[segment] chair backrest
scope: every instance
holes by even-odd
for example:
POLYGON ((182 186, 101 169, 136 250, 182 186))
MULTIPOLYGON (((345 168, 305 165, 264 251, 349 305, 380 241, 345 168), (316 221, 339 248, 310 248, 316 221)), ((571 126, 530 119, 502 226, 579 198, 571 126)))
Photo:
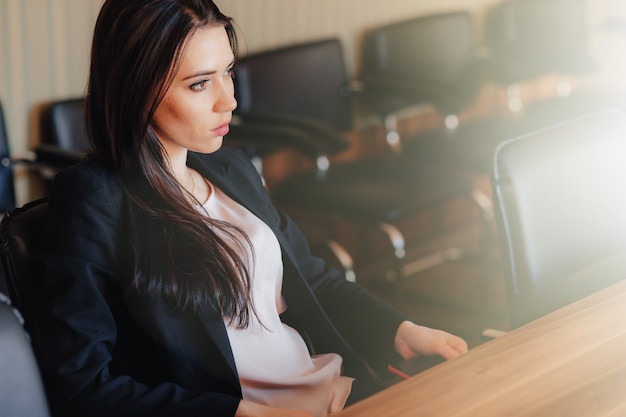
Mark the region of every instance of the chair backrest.
POLYGON ((237 114, 271 114, 296 116, 319 121, 339 131, 346 131, 352 129, 352 106, 349 91, 349 85, 341 43, 334 38, 288 46, 272 50, 250 54, 241 58, 237 65, 235 75, 235 94, 238 101, 237 114))
POLYGON ((52 102, 42 114, 42 140, 43 142, 55 145, 64 150, 81 151, 91 150, 91 146, 85 123, 85 98, 73 98, 52 102))
POLYGON ((496 148, 492 185, 503 258, 507 267, 507 287, 512 325, 517 326, 626 277, 626 113, 611 109, 562 123, 525 136, 505 141, 496 148))
POLYGON ((20 318, 17 313, 0 293, 0 414, 4 417, 46 417, 50 416, 46 397, 38 367, 27 334, 22 326, 20 318))
POLYGON ((40 238, 44 228, 47 217, 47 199, 40 199, 8 212, 0 224, 0 255, 9 295, 14 306, 24 315, 26 329, 29 330, 30 316, 30 300, 28 295, 33 293, 34 277, 31 268, 31 260, 32 252, 40 238))
POLYGON ((35 148, 36 160, 39 164, 49 167, 53 172, 74 164, 81 160, 92 148, 86 126, 85 119, 85 98, 72 98, 52 102, 42 112, 40 121, 41 135, 41 144, 35 148))
POLYGON ((491 64, 491 77, 500 83, 509 84, 519 82, 550 73, 563 73, 575 75, 589 72, 596 68, 589 49, 589 33, 585 0, 505 0, 496 4, 487 14, 485 28, 485 44, 489 52, 491 64))
POLYGON ((468 11, 455 11, 417 17, 378 27, 366 33, 361 46, 361 62, 359 78, 365 83, 365 88, 379 87, 382 93, 392 93, 392 100, 401 105, 432 104, 447 113, 454 113, 473 103, 482 85, 479 61, 476 52, 476 39, 473 20, 468 11))
POLYGON ((4 213, 14 208, 16 204, 16 199, 14 185, 14 180, 10 149, 6 125, 2 105, 0 102, 0 213, 4 213))

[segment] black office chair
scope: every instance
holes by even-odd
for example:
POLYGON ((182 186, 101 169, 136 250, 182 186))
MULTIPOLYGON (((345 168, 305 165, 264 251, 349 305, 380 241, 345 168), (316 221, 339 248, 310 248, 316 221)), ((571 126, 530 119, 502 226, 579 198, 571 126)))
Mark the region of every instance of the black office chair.
POLYGON ((486 82, 485 74, 487 62, 480 43, 475 35, 476 29, 472 15, 466 11, 455 11, 417 17, 379 26, 366 33, 361 48, 361 61, 359 78, 363 84, 365 107, 369 112, 373 111, 384 123, 388 141, 408 159, 421 163, 427 162, 451 169, 484 174, 489 173, 491 156, 499 140, 519 134, 518 126, 509 119, 498 115, 481 115, 469 120, 461 120, 459 115, 475 104, 486 82), (410 136, 400 137, 398 130, 398 115, 417 105, 427 105, 429 113, 444 120, 437 126, 429 126, 410 136))
MULTIPOLYGON (((236 72, 236 94, 239 104, 236 114, 239 124, 235 124, 226 142, 244 137, 239 128, 246 127, 252 134, 256 128, 263 133, 276 129, 294 129, 300 132, 288 145, 300 150, 299 137, 307 138, 303 152, 316 162, 316 169, 292 175, 270 190, 276 203, 291 212, 300 211, 338 217, 359 224, 377 228, 387 236, 392 245, 393 253, 401 266, 406 251, 403 233, 396 225, 398 220, 456 198, 473 199, 478 193, 470 178, 426 164, 416 164, 393 157, 378 157, 334 164, 329 163, 328 155, 345 150, 347 142, 341 135, 353 127, 353 98, 346 72, 341 44, 338 39, 326 39, 248 55, 239 61, 236 72), (317 152, 310 152, 309 142, 317 143, 317 152)), ((443 262, 458 255, 458 250, 443 250, 432 257, 443 262)), ((397 277, 405 275, 403 266, 394 271, 397 277)), ((253 134, 245 140, 254 146, 255 138, 253 134)), ((282 143, 273 150, 285 148, 282 143)))
POLYGON ((572 80, 580 76, 590 76, 601 69, 594 59, 591 48, 592 29, 588 21, 588 12, 585 0, 506 0, 494 5, 488 12, 485 21, 485 48, 488 52, 488 78, 497 84, 507 87, 509 109, 519 114, 520 132, 530 132, 567 119, 579 117, 612 106, 624 107, 624 93, 615 89, 579 88, 572 80), (553 95, 547 98, 530 98, 524 102, 521 97, 519 84, 546 75, 552 75, 558 78, 553 95))
POLYGON ((87 131, 85 120, 85 98, 71 98, 51 102, 42 110, 40 122, 41 144, 35 148, 36 160, 40 163, 51 167, 54 172, 80 161, 92 148, 87 131))
POLYGON ((483 86, 483 61, 476 38, 473 19, 468 11, 453 11, 416 17, 380 26, 366 32, 361 47, 361 62, 358 79, 363 85, 362 101, 367 112, 372 112, 383 120, 387 131, 388 142, 393 146, 400 145, 397 130, 397 113, 418 105, 431 105, 445 116, 445 127, 453 132, 459 124, 458 113, 474 103, 483 86))
POLYGON ((43 198, 14 209, 5 215, 0 224, 0 256, 9 296, 13 305, 21 312, 25 319, 25 328, 29 330, 30 321, 31 301, 28 296, 32 291, 35 281, 31 268, 30 258, 33 250, 41 235, 47 218, 47 199, 43 198))
POLYGON ((528 135, 505 141, 498 147, 495 155, 492 182, 495 207, 503 257, 507 267, 506 281, 511 325, 516 327, 626 277, 626 113, 620 110, 610 109, 555 125, 528 135))
POLYGON ((30 302, 28 296, 34 282, 30 266, 31 253, 44 227, 47 204, 45 199, 11 210, 3 219, 0 225, 0 258, 11 304, 24 315, 24 329, 6 302, 0 302, 0 366, 0 401, 3 416, 19 417, 23 416, 44 417, 49 416, 48 406, 38 368, 26 332, 29 328, 30 320, 29 310, 30 302))
MULTIPOLYGON (((546 74, 575 75, 589 74, 597 69, 589 49, 589 27, 587 23, 587 13, 584 0, 505 0, 494 5, 485 17, 485 44, 489 57, 489 78, 502 86, 508 86, 510 110, 519 111, 524 107, 517 84, 546 74)), ((571 92, 572 87, 565 76, 557 86, 557 95, 566 96, 571 92)))

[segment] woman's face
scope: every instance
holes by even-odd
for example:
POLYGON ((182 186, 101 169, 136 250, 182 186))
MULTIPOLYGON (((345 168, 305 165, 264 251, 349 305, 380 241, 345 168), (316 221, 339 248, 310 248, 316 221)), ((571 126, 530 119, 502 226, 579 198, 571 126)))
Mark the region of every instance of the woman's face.
POLYGON ((203 153, 212 153, 221 147, 224 135, 228 133, 228 126, 237 103, 234 97, 234 88, 232 76, 234 57, 225 28, 221 26, 213 26, 196 31, 189 39, 181 59, 181 65, 163 99, 155 111, 151 124, 156 135, 170 157, 187 150, 203 153))

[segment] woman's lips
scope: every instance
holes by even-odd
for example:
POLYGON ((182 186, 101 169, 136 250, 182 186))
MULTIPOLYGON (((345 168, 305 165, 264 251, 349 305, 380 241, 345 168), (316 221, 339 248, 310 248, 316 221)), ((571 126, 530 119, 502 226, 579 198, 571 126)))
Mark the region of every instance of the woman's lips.
POLYGON ((225 136, 229 131, 229 122, 225 122, 225 123, 212 130, 212 132, 219 136, 225 136))

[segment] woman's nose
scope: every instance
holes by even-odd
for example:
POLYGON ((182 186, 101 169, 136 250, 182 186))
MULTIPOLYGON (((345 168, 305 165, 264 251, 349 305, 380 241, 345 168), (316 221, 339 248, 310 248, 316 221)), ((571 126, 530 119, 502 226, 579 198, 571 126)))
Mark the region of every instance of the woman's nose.
POLYGON ((230 82, 227 81, 221 84, 219 96, 215 104, 215 108, 216 112, 230 112, 234 111, 237 106, 237 101, 234 96, 234 87, 231 80, 230 82))

